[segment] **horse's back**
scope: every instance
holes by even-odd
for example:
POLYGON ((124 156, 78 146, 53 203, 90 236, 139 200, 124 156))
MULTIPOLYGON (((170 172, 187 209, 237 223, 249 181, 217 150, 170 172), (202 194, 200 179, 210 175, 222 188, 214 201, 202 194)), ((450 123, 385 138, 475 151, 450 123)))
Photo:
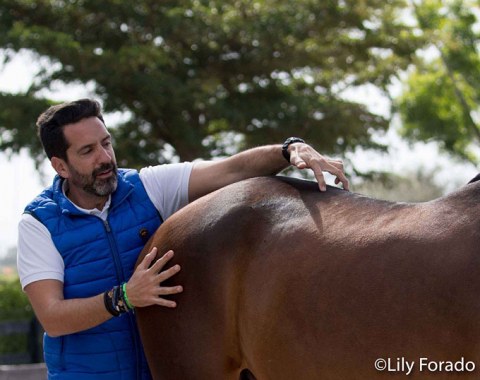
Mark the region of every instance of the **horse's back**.
POLYGON ((479 261, 475 253, 478 236, 466 222, 457 228, 448 202, 414 205, 377 201, 333 188, 321 194, 315 183, 275 178, 259 178, 232 185, 195 202, 168 219, 143 251, 156 244, 160 253, 172 248, 183 269, 172 281, 184 285, 185 291, 177 297, 178 307, 174 310, 153 307, 137 310, 138 318, 144 344, 155 378, 236 379, 242 369, 247 368, 259 379, 340 379, 347 378, 370 379, 378 375, 374 367, 375 359, 382 357, 406 357, 413 361, 425 356, 435 360, 453 360, 478 354, 479 318, 479 261))

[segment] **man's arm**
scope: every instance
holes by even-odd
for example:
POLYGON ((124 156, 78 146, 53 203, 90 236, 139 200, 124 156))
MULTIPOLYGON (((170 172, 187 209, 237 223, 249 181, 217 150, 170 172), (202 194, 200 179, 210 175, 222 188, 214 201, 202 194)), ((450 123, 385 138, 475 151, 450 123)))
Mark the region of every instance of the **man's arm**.
MULTIPOLYGON (((103 299, 103 293, 93 297, 64 300, 62 281, 45 279, 30 283, 24 289, 39 321, 48 335, 54 337, 74 333, 94 327, 110 319, 112 315, 106 310, 103 299)), ((180 267, 176 265, 162 272, 162 268, 173 256, 173 251, 167 252, 164 256, 151 266, 150 265, 156 255, 156 248, 154 248, 139 265, 126 286, 130 303, 134 306, 142 307, 154 304, 169 307, 176 307, 176 302, 162 298, 163 295, 180 293, 183 289, 179 286, 171 287, 163 287, 159 285, 179 271, 180 267)))
MULTIPOLYGON (((270 145, 251 149, 234 155, 226 159, 215 161, 202 161, 195 164, 190 175, 189 190, 189 202, 194 200, 213 191, 232 183, 245 179, 260 176, 273 175, 287 167, 288 163, 283 156, 281 145, 270 145)), ((300 169, 312 169, 322 191, 326 191, 326 185, 322 171, 326 171, 336 176, 335 184, 342 183, 344 188, 348 191, 349 183, 344 174, 342 161, 328 158, 320 154, 307 144, 303 143, 293 143, 288 148, 290 155, 290 163, 300 169)))
POLYGON ((77 332, 99 325, 112 317, 105 308, 103 300, 103 294, 88 298, 80 299, 64 300, 63 295, 63 283, 57 280, 41 280, 31 283, 25 287, 25 291, 39 321, 46 332, 49 336, 54 337, 77 332))

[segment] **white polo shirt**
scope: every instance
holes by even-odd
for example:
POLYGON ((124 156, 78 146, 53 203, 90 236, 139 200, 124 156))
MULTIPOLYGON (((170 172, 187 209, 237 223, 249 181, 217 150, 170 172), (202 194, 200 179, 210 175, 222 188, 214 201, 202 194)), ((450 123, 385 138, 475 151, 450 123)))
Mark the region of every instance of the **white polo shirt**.
MULTIPOLYGON (((62 257, 54 245, 49 231, 42 223, 29 214, 23 214, 18 227, 17 268, 22 288, 35 281, 49 279, 64 281, 64 263, 62 257)), ((190 175, 193 165, 190 161, 185 163, 159 165, 147 167, 140 170, 140 178, 150 199, 164 221, 170 216, 188 203, 188 188, 190 175)), ((110 203, 109 198, 103 210, 94 209, 90 210, 82 209, 74 204, 79 210, 99 217, 106 220, 110 203)))

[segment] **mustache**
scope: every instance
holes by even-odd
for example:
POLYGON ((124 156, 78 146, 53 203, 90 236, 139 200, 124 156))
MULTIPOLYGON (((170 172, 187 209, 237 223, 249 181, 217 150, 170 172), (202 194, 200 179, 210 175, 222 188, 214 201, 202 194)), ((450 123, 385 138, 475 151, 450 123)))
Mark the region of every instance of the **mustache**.
POLYGON ((101 173, 110 170, 116 172, 116 164, 112 162, 112 163, 103 164, 99 167, 93 170, 92 175, 94 178, 101 173))

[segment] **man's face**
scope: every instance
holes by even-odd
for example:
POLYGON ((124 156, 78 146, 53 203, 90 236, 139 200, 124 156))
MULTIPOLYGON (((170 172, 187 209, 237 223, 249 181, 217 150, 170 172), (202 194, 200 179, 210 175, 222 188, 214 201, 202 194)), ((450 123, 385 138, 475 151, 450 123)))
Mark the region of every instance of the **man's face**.
POLYGON ((99 197, 103 197, 107 196, 116 190, 117 184, 117 169, 115 156, 111 141, 111 137, 101 120, 96 117, 90 117, 64 127, 64 134, 68 144, 67 155, 68 161, 64 162, 65 166, 65 172, 60 174, 67 179, 71 190, 74 188, 99 197))

